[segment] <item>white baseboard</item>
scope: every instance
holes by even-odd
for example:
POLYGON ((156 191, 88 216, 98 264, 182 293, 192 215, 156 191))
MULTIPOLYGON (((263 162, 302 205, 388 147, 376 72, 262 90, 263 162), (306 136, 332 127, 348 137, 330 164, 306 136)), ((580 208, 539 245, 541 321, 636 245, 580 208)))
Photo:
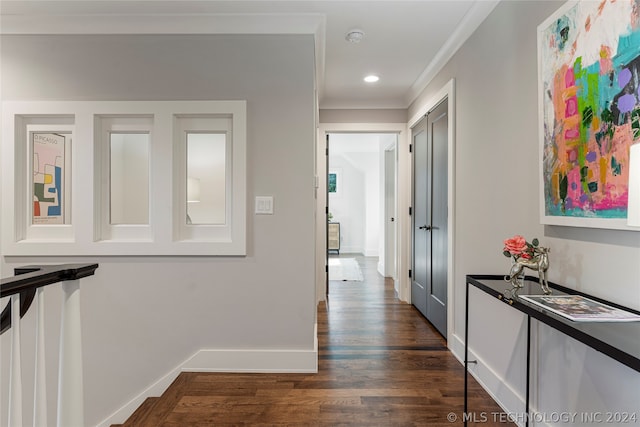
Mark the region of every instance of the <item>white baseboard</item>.
POLYGON ((181 372, 235 372, 276 373, 316 373, 318 369, 317 364, 318 348, 316 324, 314 348, 310 350, 226 350, 204 349, 200 350, 163 376, 105 419, 96 425, 96 427, 108 427, 113 424, 119 424, 125 422, 142 403, 149 397, 161 396, 181 372))
MULTIPOLYGON (((469 372, 483 388, 496 402, 506 414, 516 414, 523 415, 525 404, 524 396, 515 390, 497 373, 482 359, 469 348, 469 360, 475 360, 477 363, 469 365, 469 372)), ((458 336, 454 334, 453 340, 449 340, 448 344, 449 348, 464 367, 464 341, 458 336)), ((519 419, 515 419, 516 423, 522 427, 525 423, 519 419)), ((478 413, 475 419, 481 419, 482 414, 478 413)), ((472 416, 473 414, 467 414, 472 416)))
POLYGON ((360 254, 364 255, 364 251, 362 247, 350 246, 341 246, 340 253, 343 254, 360 254))
POLYGON ((143 391, 120 408, 114 412, 105 419, 96 425, 96 427, 109 427, 113 424, 123 424, 143 402, 149 397, 156 397, 161 395, 171 384, 178 376, 182 370, 182 364, 191 359, 193 356, 191 357, 178 366, 173 369, 143 391))
POLYGON ((242 372, 265 373, 317 373, 317 351, 309 350, 201 350, 182 366, 182 372, 242 372))

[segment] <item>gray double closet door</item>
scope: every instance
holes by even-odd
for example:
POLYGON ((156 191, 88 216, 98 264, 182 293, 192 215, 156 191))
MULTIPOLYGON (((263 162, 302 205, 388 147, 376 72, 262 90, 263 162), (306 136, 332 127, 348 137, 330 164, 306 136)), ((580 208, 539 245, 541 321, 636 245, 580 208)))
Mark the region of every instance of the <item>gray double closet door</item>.
POLYGON ((412 277, 411 296, 412 304, 426 317, 446 339, 447 333, 447 309, 448 225, 448 103, 446 99, 427 114, 412 130, 413 173, 412 252, 412 277))

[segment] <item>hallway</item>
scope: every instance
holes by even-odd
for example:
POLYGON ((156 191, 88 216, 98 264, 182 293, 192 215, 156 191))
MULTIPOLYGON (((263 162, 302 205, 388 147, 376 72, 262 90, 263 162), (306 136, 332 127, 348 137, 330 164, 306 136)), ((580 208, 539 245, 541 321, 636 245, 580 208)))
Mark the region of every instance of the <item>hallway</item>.
MULTIPOLYGON (((445 341, 412 306, 400 302, 395 298, 392 282, 381 277, 377 272, 377 258, 356 257, 364 276, 364 281, 331 281, 328 303, 321 303, 318 308, 319 361, 317 374, 260 374, 182 373, 162 397, 141 408, 125 425, 158 427, 213 426, 445 426, 462 426, 464 369, 447 349, 445 341)), ((507 425, 499 422, 500 408, 470 376, 470 392, 469 407, 482 426, 507 425)))
MULTIPOLYGON (((443 426, 462 425, 463 408, 464 368, 447 348, 445 340, 414 307, 397 300, 391 279, 383 279, 377 271, 377 258, 357 256, 364 278, 364 282, 346 282, 330 281, 330 291, 327 304, 319 306, 319 371, 335 379, 331 387, 342 390, 346 396, 356 397, 360 404, 342 408, 342 415, 335 418, 340 425, 405 426, 443 426)), ((505 420, 501 409, 469 375, 469 410, 479 422, 484 415, 488 420, 477 425, 510 425, 494 421, 505 420)))

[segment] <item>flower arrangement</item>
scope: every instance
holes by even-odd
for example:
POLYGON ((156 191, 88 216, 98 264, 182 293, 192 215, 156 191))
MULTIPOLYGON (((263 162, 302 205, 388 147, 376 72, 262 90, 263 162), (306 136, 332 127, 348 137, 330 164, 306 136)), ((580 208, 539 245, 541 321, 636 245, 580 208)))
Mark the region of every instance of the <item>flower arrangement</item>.
POLYGON ((514 289, 523 288, 525 276, 524 269, 527 268, 538 272, 539 277, 538 281, 545 295, 551 293, 547 279, 546 273, 549 267, 549 256, 550 248, 539 246, 539 242, 536 237, 529 243, 522 235, 516 235, 511 238, 504 240, 503 255, 511 259, 512 263, 510 273, 504 277, 505 281, 512 283, 514 289))
POLYGON ((534 238, 531 242, 527 242, 523 236, 519 235, 516 235, 511 238, 504 240, 504 244, 503 253, 505 257, 511 258, 515 261, 521 258, 526 259, 532 259, 541 253, 538 239, 534 238))

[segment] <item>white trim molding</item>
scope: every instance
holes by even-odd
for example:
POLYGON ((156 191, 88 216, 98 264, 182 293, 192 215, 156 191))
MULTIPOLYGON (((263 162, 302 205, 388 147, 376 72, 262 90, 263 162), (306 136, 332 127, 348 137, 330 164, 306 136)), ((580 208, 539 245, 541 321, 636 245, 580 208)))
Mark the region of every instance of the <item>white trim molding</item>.
POLYGON ((317 350, 230 350, 204 349, 192 356, 182 367, 182 372, 239 372, 262 373, 317 373, 317 350))
POLYGON ((148 398, 162 395, 181 372, 233 372, 256 373, 317 373, 318 369, 317 361, 318 353, 317 337, 313 349, 306 350, 276 349, 270 350, 258 349, 252 350, 226 349, 205 349, 199 350, 167 373, 96 425, 96 427, 107 427, 125 422, 142 403, 148 398))
MULTIPOLYGON (((398 135, 397 146, 398 153, 397 176, 398 181, 397 186, 398 190, 396 211, 398 212, 397 225, 397 249, 396 262, 398 279, 399 299, 406 302, 410 302, 410 284, 407 275, 400 272, 408 272, 409 267, 407 262, 410 252, 410 242, 405 237, 409 231, 410 221, 408 214, 408 209, 410 201, 408 190, 410 183, 409 164, 410 166, 409 139, 406 123, 320 123, 318 130, 318 136, 316 140, 316 173, 318 177, 318 183, 316 203, 316 297, 317 301, 324 301, 326 293, 326 282, 325 261, 326 247, 325 230, 326 226, 325 207, 325 199, 327 180, 325 175, 326 165, 325 147, 327 134, 336 133, 385 133, 398 135)), ((348 252, 346 248, 340 252, 348 252)))
POLYGON ((85 34, 102 35, 121 34, 125 35, 136 34, 174 34, 178 35, 189 34, 211 35, 215 34, 232 35, 307 34, 314 36, 315 50, 316 80, 319 84, 318 89, 318 98, 322 97, 324 86, 326 47, 326 15, 322 13, 209 13, 200 11, 189 13, 141 13, 132 2, 133 10, 127 9, 126 2, 110 2, 117 12, 99 14, 83 7, 82 2, 64 2, 53 1, 39 3, 38 14, 34 14, 27 2, 12 2, 11 9, 7 6, 0 15, 0 34, 15 35, 39 34, 44 35, 72 35, 85 34))
MULTIPOLYGON (((478 362, 469 365, 469 373, 502 409, 506 413, 516 413, 517 408, 525 408, 525 399, 523 395, 512 387, 507 380, 487 364, 485 360, 480 357, 470 348, 469 351, 469 360, 478 362), (500 390, 500 396, 495 394, 493 390, 500 390)), ((458 336, 454 334, 452 340, 448 340, 448 346, 460 363, 464 366, 464 341, 458 336)), ((480 416, 480 412, 476 415, 480 416)))
POLYGON ((0 34, 13 35, 40 34, 70 35, 87 34, 101 35, 112 34, 314 34, 325 26, 326 16, 320 13, 141 13, 137 11, 129 11, 120 7, 116 13, 99 13, 79 10, 76 2, 66 3, 71 8, 64 8, 62 2, 51 2, 52 9, 47 9, 45 3, 40 3, 37 15, 24 10, 10 14, 6 12, 1 17, 1 29, 0 34))
POLYGON ((247 135, 246 100, 229 101, 18 101, 2 103, 2 114, 2 253, 11 256, 89 255, 246 255, 246 141, 247 135), (179 127, 181 117, 224 117, 231 127, 227 137, 231 140, 226 163, 231 172, 227 178, 228 207, 224 225, 186 225, 186 177, 176 176, 176 171, 186 172, 186 167, 176 167, 176 163, 187 159, 176 155, 179 143, 173 130, 179 127), (129 123, 149 133, 149 224, 104 225, 109 216, 109 180, 104 179, 109 168, 105 153, 104 118, 145 118, 144 123, 129 123), (35 125, 38 132, 57 132, 68 136, 65 148, 70 146, 69 153, 65 155, 64 186, 59 199, 65 207, 62 224, 35 223, 32 185, 33 155, 30 151, 32 129, 35 125), (189 228, 188 236, 178 231, 189 228))
POLYGON ((405 99, 408 105, 415 101, 433 79, 442 69, 466 41, 495 8, 499 4, 501 0, 484 0, 480 1, 476 1, 460 23, 454 32, 437 53, 433 59, 412 85, 405 99))

